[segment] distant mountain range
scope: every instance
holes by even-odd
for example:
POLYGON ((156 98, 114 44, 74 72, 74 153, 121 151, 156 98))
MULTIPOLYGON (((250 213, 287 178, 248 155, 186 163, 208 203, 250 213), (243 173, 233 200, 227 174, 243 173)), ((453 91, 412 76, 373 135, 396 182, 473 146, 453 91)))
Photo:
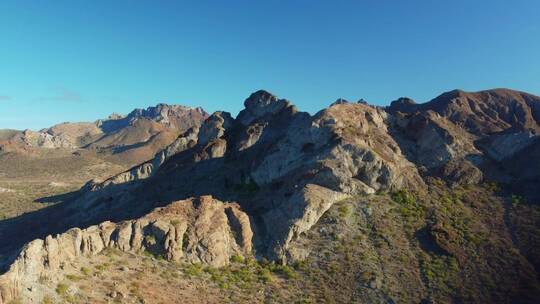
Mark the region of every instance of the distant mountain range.
POLYGON ((25 131, 5 130, 0 130, 0 148, 4 151, 19 151, 30 150, 34 148, 61 149, 86 149, 93 150, 106 155, 115 155, 117 159, 121 159, 131 164, 135 164, 150 158, 157 152, 172 142, 177 136, 193 126, 200 125, 209 115, 201 108, 193 108, 177 105, 158 104, 154 107, 150 107, 146 109, 136 109, 125 116, 114 114, 105 119, 89 123, 84 122, 72 123, 66 122, 39 131, 23 130, 25 131))

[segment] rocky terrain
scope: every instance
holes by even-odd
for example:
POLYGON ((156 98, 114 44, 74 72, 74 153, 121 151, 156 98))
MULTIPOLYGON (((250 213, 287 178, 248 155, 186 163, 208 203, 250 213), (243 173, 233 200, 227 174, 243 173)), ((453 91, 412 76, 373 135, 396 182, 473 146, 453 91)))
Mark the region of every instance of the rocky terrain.
POLYGON ((200 108, 192 108, 176 105, 161 104, 145 109, 138 109, 125 116, 114 114, 107 119, 89 123, 64 123, 38 131, 0 130, 0 188, 5 189, 0 192, 0 219, 12 217, 47 206, 62 199, 64 193, 77 190, 89 180, 103 180, 151 158, 158 152, 172 143, 181 134, 190 128, 199 126, 208 115, 200 108))
MULTIPOLYGON (((55 205, 0 222, 0 253, 4 270, 0 278, 0 303, 15 301, 38 303, 42 301, 155 303, 180 300, 171 286, 176 286, 191 302, 201 302, 208 296, 208 302, 389 303, 537 303, 540 299, 540 215, 538 186, 540 182, 540 97, 503 88, 475 93, 453 90, 421 105, 403 97, 384 107, 339 100, 314 115, 301 112, 289 101, 260 90, 250 95, 236 118, 226 112, 215 112, 199 124, 186 125, 168 145, 136 166, 105 179, 90 181, 55 205), (151 266, 163 275, 154 278, 164 285, 161 295, 152 295, 156 287, 146 280, 128 277, 151 266), (100 269, 95 265, 109 259, 117 266, 100 269), (132 286, 145 283, 143 290, 132 286), (91 283, 96 292, 87 289, 91 283)), ((113 131, 101 141, 85 142, 85 149, 117 149, 118 139, 130 138, 130 131, 113 131)), ((126 130, 125 121, 131 114, 97 126, 102 130, 126 130)), ((89 136, 71 135, 69 142, 79 144, 89 136)), ((139 117, 154 116, 155 110, 136 112, 139 117)), ((67 135, 60 130, 44 132, 52 136, 67 135)), ((172 123, 173 119, 164 118, 155 123, 172 123)), ((47 141, 63 146, 62 140, 47 141)))

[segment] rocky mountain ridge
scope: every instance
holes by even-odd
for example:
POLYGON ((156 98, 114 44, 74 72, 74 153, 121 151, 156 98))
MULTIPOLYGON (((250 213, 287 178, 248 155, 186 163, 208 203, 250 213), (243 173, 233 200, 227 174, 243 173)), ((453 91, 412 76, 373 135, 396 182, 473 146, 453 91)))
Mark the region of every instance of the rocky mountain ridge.
MULTIPOLYGON (((215 208, 223 203, 207 198, 209 194, 217 200, 235 202, 236 215, 232 217, 226 212, 217 223, 229 223, 219 237, 235 236, 226 243, 242 249, 242 254, 286 264, 307 259, 314 254, 308 246, 298 246, 330 208, 342 200, 395 192, 394 200, 407 207, 404 217, 416 216, 413 226, 420 226, 409 242, 426 242, 436 249, 420 249, 433 255, 454 257, 465 267, 468 263, 460 258, 465 254, 453 242, 460 235, 440 224, 449 215, 439 216, 440 208, 427 213, 428 205, 420 206, 401 191, 414 193, 428 204, 431 188, 478 187, 488 182, 496 182, 504 193, 510 193, 533 204, 540 199, 536 187, 540 182, 540 176, 532 164, 540 164, 539 141, 540 98, 526 93, 499 89, 474 93, 455 91, 445 93, 427 103, 418 105, 409 99, 401 98, 385 108, 361 103, 337 102, 313 115, 298 111, 294 105, 265 91, 257 91, 246 99, 244 108, 235 119, 227 112, 217 112, 211 115, 199 126, 193 126, 181 134, 166 148, 156 154, 153 159, 102 182, 91 182, 81 189, 75 198, 46 210, 15 219, 3 227, 6 236, 15 231, 22 235, 18 243, 10 242, 4 235, 0 235, 0 246, 4 252, 18 252, 23 242, 61 232, 74 227, 90 227, 103 222, 144 221, 150 211, 157 207, 189 206, 198 201, 204 201, 215 208), (171 203, 191 197, 196 197, 183 203, 171 203), (241 237, 234 233, 240 225, 241 237)), ((503 302, 524 299, 521 288, 532 294, 540 292, 538 279, 533 275, 522 278, 528 282, 517 282, 503 302)), ((197 253, 198 261, 219 266, 226 265, 231 254, 213 252, 212 246, 202 246, 197 253), (213 259, 201 259, 208 254, 213 259)), ((181 241, 155 236, 157 248, 163 249, 168 259, 177 259, 173 252, 181 241)), ((524 262, 515 266, 530 274, 535 257, 535 244, 531 243, 533 255, 517 253, 524 262)), ((2 294, 4 302, 13 297, 16 283, 11 283, 2 294)), ((27 246, 14 262, 25 264, 27 246)), ((199 218, 187 216, 180 219, 188 223, 199 218)), ((421 279, 419 290, 431 289, 421 279)), ((492 299, 490 294, 482 296, 474 294, 480 299, 492 299)), ((516 241, 515 250, 520 253, 521 244, 516 241)), ((39 271, 47 271, 45 266, 36 266, 39 271)), ((454 222, 465 216, 455 214, 454 222)), ((499 243, 487 241, 492 247, 499 243)), ((106 238, 107 244, 117 244, 106 238)), ((69 239, 72 234, 60 235, 69 239)), ((502 222, 503 229, 510 224, 502 222)), ((17 276, 25 277, 24 271, 17 276)))

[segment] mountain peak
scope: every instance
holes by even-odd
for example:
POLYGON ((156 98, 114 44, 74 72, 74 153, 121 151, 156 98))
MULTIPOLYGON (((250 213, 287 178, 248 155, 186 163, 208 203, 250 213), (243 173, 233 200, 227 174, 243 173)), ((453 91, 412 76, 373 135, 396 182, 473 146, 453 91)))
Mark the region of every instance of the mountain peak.
POLYGON ((238 118, 244 125, 248 125, 253 121, 260 118, 270 114, 274 114, 291 105, 289 101, 285 99, 280 99, 267 91, 263 90, 258 90, 250 95, 244 102, 245 109, 239 113, 238 118))
POLYGON ((396 112, 410 112, 417 104, 413 99, 406 97, 401 97, 396 100, 392 101, 389 107, 388 106, 389 111, 393 113, 396 112))

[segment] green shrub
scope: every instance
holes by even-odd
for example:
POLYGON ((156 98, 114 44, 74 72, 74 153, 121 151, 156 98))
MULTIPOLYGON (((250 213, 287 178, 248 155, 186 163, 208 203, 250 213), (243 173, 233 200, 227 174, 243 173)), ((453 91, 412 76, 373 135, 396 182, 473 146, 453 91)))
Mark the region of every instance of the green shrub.
POLYGON ((61 296, 66 296, 69 288, 69 286, 63 283, 59 283, 56 288, 56 292, 61 296))
POLYGON ((239 192, 250 194, 252 194, 258 191, 259 190, 259 186, 253 181, 248 181, 250 182, 245 182, 238 184, 234 185, 234 189, 239 192))
POLYGON ((104 263, 102 264, 96 265, 95 268, 97 271, 101 272, 108 269, 109 268, 109 264, 108 263, 104 263))
POLYGON ((235 263, 244 263, 244 257, 243 257, 239 255, 234 255, 230 257, 230 262, 235 263))
POLYGON ((260 268, 258 272, 258 277, 261 282, 265 283, 269 283, 273 281, 273 279, 272 274, 270 270, 266 268, 260 268))
POLYGON ((80 270, 83 275, 88 276, 91 274, 91 270, 90 269, 85 267, 81 267, 81 269, 80 270))
POLYGON ((421 269, 423 274, 430 283, 434 285, 447 290, 448 291, 453 289, 453 285, 456 281, 459 268, 457 261, 454 257, 448 256, 440 256, 436 255, 431 257, 428 259, 424 259, 421 264, 421 269))
POLYGON ((42 300, 42 304, 54 304, 54 301, 50 296, 46 295, 42 300))
POLYGON ((65 276, 67 277, 66 278, 71 281, 76 282, 81 280, 82 278, 82 277, 74 275, 69 274, 65 276))
POLYGON ((200 277, 203 273, 203 268, 201 264, 197 263, 192 263, 194 264, 188 264, 183 268, 183 272, 190 277, 200 277))
POLYGON ((424 217, 424 210, 422 206, 418 203, 416 197, 411 193, 405 190, 398 190, 400 191, 393 192, 391 196, 394 202, 400 205, 399 210, 400 214, 409 221, 414 221, 420 219, 424 217))
POLYGON ((298 275, 293 268, 292 268, 287 265, 275 265, 271 270, 276 273, 278 273, 284 276, 288 279, 294 279, 298 278, 298 275))

